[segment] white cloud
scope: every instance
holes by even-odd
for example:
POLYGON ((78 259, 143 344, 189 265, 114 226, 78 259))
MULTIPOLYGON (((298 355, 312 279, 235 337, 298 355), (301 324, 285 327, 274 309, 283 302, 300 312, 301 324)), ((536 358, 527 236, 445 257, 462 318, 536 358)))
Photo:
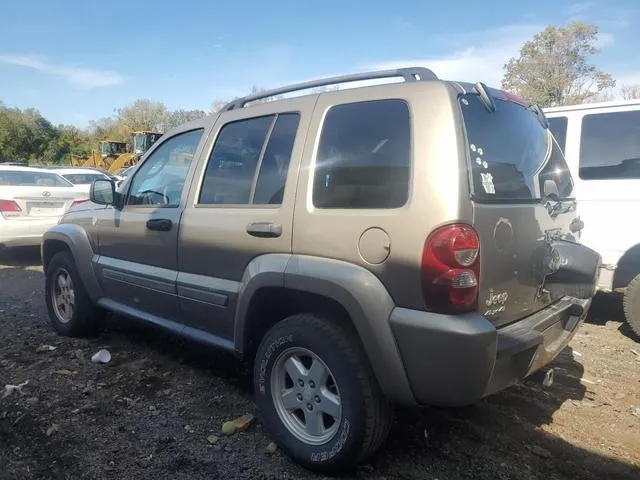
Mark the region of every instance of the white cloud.
POLYGON ((61 79, 70 84, 80 88, 91 89, 91 88, 117 85, 124 82, 124 78, 116 72, 108 70, 87 68, 67 65, 55 65, 30 55, 0 54, 0 63, 34 69, 61 79))
POLYGON ((421 66, 429 68, 434 71, 439 78, 463 81, 482 81, 487 84, 495 87, 499 87, 503 74, 503 66, 510 58, 518 56, 521 46, 545 27, 538 25, 514 25, 493 30, 481 31, 449 39, 449 43, 458 47, 452 54, 440 56, 435 55, 422 58, 413 58, 384 61, 367 66, 371 69, 380 69, 399 68, 409 66, 421 66))

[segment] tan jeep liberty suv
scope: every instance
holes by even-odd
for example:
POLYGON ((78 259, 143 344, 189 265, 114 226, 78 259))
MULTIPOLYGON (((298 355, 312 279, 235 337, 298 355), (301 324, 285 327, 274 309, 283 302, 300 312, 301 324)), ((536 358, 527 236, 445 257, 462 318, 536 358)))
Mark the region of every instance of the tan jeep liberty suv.
POLYGON ((117 192, 110 180, 94 181, 90 201, 69 211, 43 238, 42 253, 46 277, 46 300, 53 325, 61 335, 88 335, 98 331, 105 310, 160 326, 186 338, 229 351, 253 363, 256 399, 266 431, 286 453, 308 468, 332 473, 361 463, 382 444, 390 429, 393 405, 459 406, 469 404, 508 386, 545 366, 565 347, 585 317, 594 292, 600 256, 575 241, 582 223, 576 217, 572 178, 541 110, 506 92, 475 84, 439 80, 428 68, 409 68, 320 79, 234 100, 219 113, 170 130, 148 151, 117 192), (374 79, 379 84, 296 96, 261 103, 255 101, 329 85, 374 79))

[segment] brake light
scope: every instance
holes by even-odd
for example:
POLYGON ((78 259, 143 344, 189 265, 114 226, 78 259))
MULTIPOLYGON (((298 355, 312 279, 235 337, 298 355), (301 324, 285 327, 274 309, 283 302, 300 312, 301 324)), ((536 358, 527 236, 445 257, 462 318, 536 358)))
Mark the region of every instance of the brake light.
POLYGON ((75 206, 89 201, 89 199, 81 199, 79 200, 75 200, 71 205, 71 207, 73 207, 75 206))
POLYGON ((12 200, 6 200, 0 199, 0 213, 5 214, 13 214, 17 215, 18 213, 22 211, 18 204, 12 200))
POLYGON ((502 96, 503 100, 505 100, 519 105, 524 107, 528 107, 529 106, 529 102, 528 102, 522 98, 517 95, 507 91, 501 90, 500 92, 502 96))
POLYGON ((423 249, 421 270, 423 295, 428 308, 439 313, 460 313, 473 310, 477 301, 478 291, 478 280, 480 267, 479 250, 479 239, 472 227, 462 224, 455 224, 441 227, 430 234, 426 241, 423 249))

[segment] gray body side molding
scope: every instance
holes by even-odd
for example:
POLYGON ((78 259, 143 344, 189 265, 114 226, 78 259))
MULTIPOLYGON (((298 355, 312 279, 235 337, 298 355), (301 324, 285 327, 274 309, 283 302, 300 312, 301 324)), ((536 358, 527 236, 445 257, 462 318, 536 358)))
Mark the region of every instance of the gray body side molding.
POLYGON ((236 351, 242 352, 245 332, 245 320, 251 297, 262 287, 283 287, 287 289, 302 291, 331 298, 341 304, 350 315, 375 375, 385 396, 392 401, 407 405, 415 405, 416 401, 409 384, 406 372, 390 326, 389 317, 395 305, 386 289, 376 276, 366 269, 343 261, 299 255, 268 255, 255 259, 245 273, 242 283, 236 315, 235 334, 236 351))
POLYGON ((103 295, 102 288, 97 279, 93 266, 97 256, 94 252, 90 241, 85 230, 80 226, 73 224, 59 224, 50 228, 43 236, 42 244, 43 258, 47 248, 47 242, 56 241, 62 242, 67 245, 75 261, 75 263, 87 293, 93 302, 97 302, 103 295))

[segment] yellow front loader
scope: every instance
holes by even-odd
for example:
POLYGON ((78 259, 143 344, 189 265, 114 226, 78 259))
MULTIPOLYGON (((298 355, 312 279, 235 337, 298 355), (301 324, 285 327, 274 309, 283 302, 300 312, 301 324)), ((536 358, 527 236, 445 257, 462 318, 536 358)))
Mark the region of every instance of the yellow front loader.
POLYGON ((109 140, 99 141, 98 150, 92 150, 91 155, 81 156, 71 155, 70 162, 72 166, 79 167, 92 167, 102 169, 110 173, 114 173, 118 170, 135 164, 146 151, 161 137, 161 133, 146 131, 136 131, 131 133, 131 150, 127 151, 127 143, 109 140))
POLYGON ((98 150, 92 150, 91 155, 79 156, 71 155, 71 165, 77 167, 88 167, 99 168, 104 170, 108 170, 112 163, 122 155, 126 155, 127 153, 126 143, 114 141, 106 140, 104 141, 99 141, 98 150))
POLYGON ((133 151, 121 154, 114 159, 113 160, 107 169, 109 173, 114 173, 123 168, 134 165, 140 158, 162 135, 161 133, 146 131, 136 131, 131 133, 131 140, 132 150, 133 151))

